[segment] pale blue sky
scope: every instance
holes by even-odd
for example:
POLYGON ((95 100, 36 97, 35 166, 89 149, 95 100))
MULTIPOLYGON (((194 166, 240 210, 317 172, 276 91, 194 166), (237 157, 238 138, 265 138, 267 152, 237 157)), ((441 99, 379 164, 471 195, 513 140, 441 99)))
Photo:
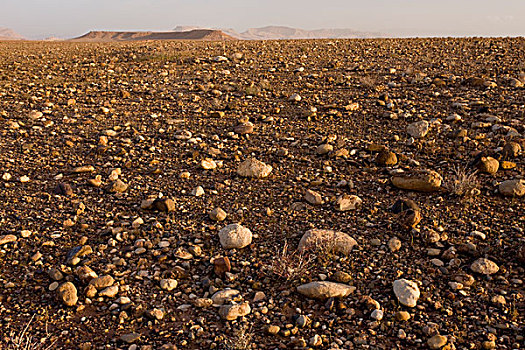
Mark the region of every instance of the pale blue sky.
POLYGON ((391 35, 441 35, 525 36, 525 0, 323 0, 107 0, 0 0, 0 27, 8 27, 29 38, 41 38, 50 36, 71 37, 80 35, 91 30, 170 30, 179 25, 189 25, 232 28, 241 31, 251 27, 271 25, 284 25, 308 29, 323 28, 349 28, 357 30, 376 31, 391 35))

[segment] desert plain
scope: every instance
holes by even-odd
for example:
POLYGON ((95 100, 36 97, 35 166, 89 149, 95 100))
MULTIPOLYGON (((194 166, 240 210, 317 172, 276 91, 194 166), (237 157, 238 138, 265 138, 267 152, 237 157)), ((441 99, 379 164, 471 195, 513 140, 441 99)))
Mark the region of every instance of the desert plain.
POLYGON ((296 40, 292 41, 149 41, 116 43, 44 42, 1 42, 0 48, 0 349, 520 349, 524 347, 525 279, 525 38, 437 38, 433 39, 296 40))

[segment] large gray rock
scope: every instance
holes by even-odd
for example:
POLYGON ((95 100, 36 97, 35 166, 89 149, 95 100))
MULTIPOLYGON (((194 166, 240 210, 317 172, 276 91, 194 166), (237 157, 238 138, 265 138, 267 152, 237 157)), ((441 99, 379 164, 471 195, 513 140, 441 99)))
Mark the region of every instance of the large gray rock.
POLYGON ((427 135, 430 125, 428 121, 422 120, 408 125, 407 129, 407 133, 411 136, 415 138, 422 138, 427 135))
POLYGON ((301 239, 299 243, 298 249, 301 253, 306 250, 313 250, 330 253, 340 253, 346 255, 348 255, 357 243, 352 237, 345 233, 331 230, 313 229, 306 232, 301 239))
POLYGON ((512 180, 507 180, 502 182, 499 186, 499 191, 502 195, 507 196, 515 196, 520 197, 525 195, 525 180, 523 179, 516 179, 512 180))
POLYGON ((240 164, 237 170, 237 174, 242 177, 259 178, 264 178, 268 176, 271 172, 273 170, 272 166, 266 164, 254 158, 249 158, 240 164))
POLYGON ((226 249, 240 249, 245 247, 252 243, 252 232, 248 229, 239 224, 230 224, 220 230, 218 234, 222 247, 226 249))
POLYGON ((412 281, 404 279, 394 281, 393 286, 394 293, 398 300, 401 304, 410 307, 415 307, 420 296, 420 292, 418 287, 416 283, 412 281))
POLYGON ((225 289, 223 290, 217 291, 211 298, 212 302, 213 300, 213 305, 219 306, 229 302, 235 299, 240 298, 240 293, 238 290, 232 289, 225 289))
POLYGON ((471 270, 477 273, 482 274, 488 275, 496 273, 500 270, 499 269, 498 265, 494 262, 488 259, 484 258, 479 258, 471 264, 471 270))
POLYGON ((417 171, 412 171, 394 175, 391 180, 393 185, 398 188, 408 190, 424 192, 433 192, 439 190, 442 182, 442 178, 440 174, 432 170, 421 170, 417 171))
POLYGON ((324 299, 340 297, 345 297, 349 295, 354 292, 356 288, 345 284, 325 281, 318 281, 301 285, 297 287, 297 291, 301 294, 307 297, 311 298, 320 299, 324 299))
POLYGON ((249 314, 251 312, 251 308, 248 302, 245 302, 241 304, 231 305, 224 305, 219 308, 219 314, 223 319, 231 321, 236 319, 239 317, 245 316, 249 314))

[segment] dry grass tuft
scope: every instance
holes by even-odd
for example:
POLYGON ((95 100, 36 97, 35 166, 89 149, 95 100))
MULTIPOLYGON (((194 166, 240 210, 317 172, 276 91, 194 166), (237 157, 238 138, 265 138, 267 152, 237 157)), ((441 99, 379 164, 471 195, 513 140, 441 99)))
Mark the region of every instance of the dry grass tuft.
POLYGON ((247 350, 252 348, 252 341, 253 335, 251 327, 248 327, 248 323, 244 323, 239 329, 237 329, 232 337, 226 340, 226 348, 229 350, 247 350))
POLYGON ((370 76, 367 76, 359 78, 359 82, 361 86, 370 89, 374 89, 378 86, 378 82, 376 78, 370 76))
MULTIPOLYGON (((31 334, 28 332, 31 324, 33 322, 35 315, 33 315, 24 328, 18 335, 13 330, 9 335, 7 339, 7 343, 4 348, 0 343, 0 349, 13 350, 49 350, 55 348, 56 340, 50 344, 46 346, 46 343, 49 338, 49 336, 38 340, 31 334)), ((46 334, 47 332, 47 325, 46 327, 46 334)))
POLYGON ((478 190, 479 185, 479 181, 477 177, 477 171, 469 171, 466 167, 454 166, 453 171, 454 173, 451 179, 447 182, 446 186, 448 190, 452 193, 457 196, 465 197, 470 196, 474 196, 478 190))
POLYGON ((286 241, 282 250, 274 258, 271 265, 271 271, 280 278, 286 281, 295 280, 305 275, 312 260, 311 255, 307 253, 294 251, 289 253, 288 248, 288 244, 286 241))

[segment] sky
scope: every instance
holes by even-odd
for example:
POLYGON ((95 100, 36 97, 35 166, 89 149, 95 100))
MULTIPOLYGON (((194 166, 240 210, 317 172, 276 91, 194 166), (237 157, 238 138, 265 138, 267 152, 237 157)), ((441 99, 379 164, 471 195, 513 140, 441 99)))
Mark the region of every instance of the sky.
POLYGON ((241 32, 248 28, 272 25, 281 25, 307 29, 328 28, 348 28, 356 30, 379 32, 392 36, 525 36, 525 0, 295 0, 84 0, 0 0, 0 27, 7 27, 31 39, 40 39, 48 37, 69 38, 79 36, 91 30, 139 30, 168 31, 179 25, 200 26, 210 28, 232 28, 241 32))

